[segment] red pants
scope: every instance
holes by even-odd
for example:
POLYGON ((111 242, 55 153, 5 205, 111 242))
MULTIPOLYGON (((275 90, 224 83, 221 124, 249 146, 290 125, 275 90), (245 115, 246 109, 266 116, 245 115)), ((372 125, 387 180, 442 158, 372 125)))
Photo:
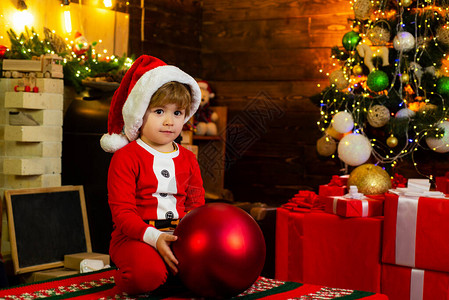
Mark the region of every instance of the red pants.
POLYGON ((166 282, 168 274, 167 268, 162 258, 157 251, 151 246, 143 242, 135 240, 127 240, 118 247, 111 249, 111 258, 117 267, 118 269, 115 278, 115 283, 120 290, 131 295, 136 294, 143 294, 154 290, 166 282))

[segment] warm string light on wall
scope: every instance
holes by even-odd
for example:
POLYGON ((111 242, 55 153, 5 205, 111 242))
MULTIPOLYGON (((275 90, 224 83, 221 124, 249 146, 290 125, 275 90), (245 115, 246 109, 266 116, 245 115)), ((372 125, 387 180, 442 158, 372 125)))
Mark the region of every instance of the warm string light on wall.
MULTIPOLYGON (((364 1, 358 0, 350 3, 353 8, 359 5, 358 12, 363 11, 368 15, 369 8, 359 8, 362 2, 371 8, 376 7, 375 11, 370 13, 369 17, 358 18, 357 13, 351 30, 356 31, 357 40, 353 47, 349 44, 349 49, 336 51, 332 57, 339 61, 332 65, 338 69, 326 73, 333 88, 324 90, 321 96, 320 109, 321 118, 317 123, 321 131, 325 134, 323 138, 328 139, 333 136, 340 135, 335 139, 339 140, 345 135, 334 132, 332 126, 333 118, 338 112, 351 111, 354 119, 354 127, 350 133, 357 133, 369 137, 364 125, 367 116, 371 111, 371 103, 376 101, 383 102, 391 96, 397 96, 401 99, 397 105, 398 113, 402 110, 410 114, 407 118, 419 111, 424 115, 426 106, 430 110, 430 96, 435 98, 439 96, 443 113, 436 123, 425 128, 414 125, 411 129, 412 137, 405 130, 405 142, 397 150, 393 144, 398 142, 392 133, 387 142, 374 138, 370 140, 372 148, 371 155, 381 164, 389 164, 393 168, 400 159, 410 155, 415 166, 414 153, 421 148, 421 142, 428 137, 428 132, 433 131, 435 137, 441 137, 441 129, 437 127, 443 124, 448 117, 444 97, 433 92, 427 94, 422 85, 422 77, 424 73, 429 73, 439 77, 448 76, 449 57, 444 53, 443 66, 439 67, 436 62, 424 69, 420 65, 424 55, 429 55, 429 48, 440 49, 441 36, 445 35, 449 43, 448 7, 443 8, 433 5, 428 1, 417 0, 411 7, 412 0, 399 0, 396 7, 399 14, 393 9, 387 9, 387 1, 364 1), (367 63, 359 60, 361 55, 368 55, 361 50, 369 50, 369 59, 374 58, 379 63, 388 59, 388 48, 383 44, 370 43, 373 39, 370 33, 375 32, 377 38, 388 42, 391 29, 387 20, 396 15, 398 19, 396 32, 407 37, 397 49, 403 49, 407 43, 413 42, 412 51, 413 57, 411 61, 407 60, 406 51, 399 50, 393 66, 394 70, 391 82, 374 93, 367 83, 368 78, 363 72, 361 64, 365 64, 370 70, 371 76, 378 68, 371 69, 367 63), (415 36, 408 36, 405 28, 406 24, 404 18, 405 14, 409 15, 414 12, 414 32, 425 32, 419 39, 415 36), (443 17, 446 25, 439 28, 439 32, 433 32, 430 23, 431 17, 441 23, 443 17), (428 16, 423 23, 419 22, 418 15, 428 16), (401 64, 404 60, 409 62, 408 69, 401 64), (387 54, 381 52, 386 50, 387 54), (439 41, 436 36, 440 37, 439 41)), ((395 118, 395 113, 388 112, 388 118, 395 118)), ((437 148, 428 146, 433 150, 439 152, 437 148)), ((441 146, 448 148, 449 144, 441 146)), ((435 89, 438 83, 434 83, 435 89)))
POLYGON ((72 31, 71 13, 70 10, 70 1, 68 0, 63 0, 62 4, 63 8, 64 22, 64 26, 66 33, 70 34, 72 31))
MULTIPOLYGON (((95 46, 102 43, 102 40, 89 44, 86 38, 77 32, 74 39, 69 37, 64 38, 69 53, 72 58, 65 58, 63 63, 67 63, 68 60, 75 60, 82 61, 87 59, 86 54, 80 55, 79 50, 77 53, 75 50, 77 46, 86 50, 91 47, 91 53, 93 57, 93 63, 97 64, 102 61, 117 63, 120 58, 113 55, 109 54, 107 49, 102 49, 101 53, 97 53, 95 46)), ((64 0, 59 3, 64 9, 64 22, 66 33, 69 34, 73 31, 71 24, 70 14, 65 12, 70 12, 69 8, 70 4, 70 0, 64 0)), ((24 31, 17 34, 13 31, 14 35, 17 35, 18 42, 22 35, 28 36, 29 41, 36 40, 40 43, 44 43, 44 40, 39 40, 39 34, 37 34, 31 26, 27 29, 19 27, 18 28, 24 31)), ((17 2, 16 8, 21 12, 27 11, 28 7, 24 0, 17 2)), ((129 68, 132 63, 132 59, 126 58, 124 65, 129 68)), ((104 1, 102 5, 112 7, 115 2, 111 1, 104 1)), ((32 53, 35 49, 23 47, 23 53, 32 53)), ((2 57, 9 49, 5 46, 1 51, 5 53, 2 53, 2 57)), ((51 30, 51 33, 56 36, 57 34, 55 30, 51 30)), ((47 53, 54 53, 56 52, 48 50, 47 53)), ((21 45, 25 45, 25 42, 20 41, 21 45)), ((125 5, 128 6, 130 2, 126 2, 125 5)), ((0 15, 2 19, 6 16, 0 15)), ((4 39, 3 35, 0 39, 4 39)), ((90 71, 89 68, 85 71, 90 71)))

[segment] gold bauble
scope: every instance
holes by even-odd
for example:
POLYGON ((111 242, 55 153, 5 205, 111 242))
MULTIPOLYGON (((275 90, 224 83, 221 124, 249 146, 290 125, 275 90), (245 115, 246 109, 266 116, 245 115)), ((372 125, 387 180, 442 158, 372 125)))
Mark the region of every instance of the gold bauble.
POLYGON ((419 112, 424 113, 431 113, 435 111, 438 107, 436 105, 428 103, 426 103, 419 108, 419 112))
POLYGON ((341 140, 343 138, 344 134, 337 132, 331 125, 325 130, 325 134, 335 139, 336 140, 341 140))
POLYGON ((391 135, 386 141, 387 145, 391 148, 393 148, 397 146, 398 144, 398 139, 393 135, 391 135))
POLYGON ((382 46, 386 45, 389 41, 391 37, 390 29, 382 27, 382 23, 379 23, 379 24, 368 30, 367 35, 368 38, 374 46, 382 46))
POLYGON ((443 44, 447 46, 448 44, 449 46, 449 28, 445 26, 437 28, 436 33, 437 40, 443 44))
POLYGON ((404 7, 409 7, 412 3, 414 1, 410 0, 400 0, 400 4, 404 7))
POLYGON ((329 75, 329 80, 331 85, 335 86, 338 90, 343 90, 349 86, 349 79, 344 69, 338 69, 334 71, 329 75))
POLYGON ((363 73, 363 67, 360 65, 355 65, 352 70, 354 75, 362 75, 363 73))
POLYGON ((364 20, 369 19, 371 6, 371 1, 369 0, 356 0, 353 5, 354 13, 355 18, 364 20))
POLYGON ((382 105, 372 105, 374 106, 370 107, 367 116, 367 120, 369 124, 373 127, 378 128, 382 127, 388 123, 390 119, 390 112, 386 106, 382 105))
POLYGON ((401 75, 401 82, 404 83, 408 83, 410 78, 408 74, 406 73, 405 73, 401 75))
POLYGON ((333 138, 327 135, 324 135, 324 136, 317 140, 317 151, 320 156, 326 156, 324 157, 330 156, 335 153, 337 147, 336 142, 333 138))
POLYGON ((348 187, 352 185, 357 186, 359 192, 367 195, 371 195, 382 194, 388 191, 391 187, 391 180, 389 174, 384 170, 380 167, 372 164, 365 164, 356 168, 351 172, 347 183, 348 187))

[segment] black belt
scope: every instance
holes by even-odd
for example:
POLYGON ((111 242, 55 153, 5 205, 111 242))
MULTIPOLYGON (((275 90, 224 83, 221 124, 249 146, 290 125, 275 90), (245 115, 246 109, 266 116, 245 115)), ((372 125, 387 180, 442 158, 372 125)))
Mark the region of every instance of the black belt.
POLYGON ((155 227, 155 228, 163 231, 166 230, 174 230, 177 226, 178 225, 180 220, 178 219, 173 219, 169 220, 144 220, 144 222, 155 227))

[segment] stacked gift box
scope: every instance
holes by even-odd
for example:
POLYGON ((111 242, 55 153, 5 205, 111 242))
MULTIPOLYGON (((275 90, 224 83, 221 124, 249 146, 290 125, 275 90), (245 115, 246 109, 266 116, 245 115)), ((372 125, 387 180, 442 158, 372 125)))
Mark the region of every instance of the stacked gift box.
POLYGON ((356 289, 386 294, 391 299, 449 299, 449 246, 447 242, 449 234, 449 202, 441 192, 429 191, 430 185, 428 180, 410 179, 406 185, 397 185, 386 194, 373 196, 360 194, 355 187, 346 187, 344 178, 335 178, 327 185, 321 185, 318 195, 308 191, 299 191, 289 202, 278 209, 276 240, 276 278, 351 289, 356 289))
POLYGON ((444 193, 445 194, 449 194, 449 172, 446 172, 445 176, 439 176, 435 178, 436 189, 439 191, 444 193))
POLYGON ((391 295, 389 299, 448 299, 449 295, 449 202, 444 193, 436 191, 429 191, 430 185, 427 180, 409 180, 408 188, 391 190, 386 196, 384 211, 385 218, 384 225, 382 255, 382 289, 384 293, 391 295))
POLYGON ((346 218, 325 211, 326 203, 335 197, 342 197, 348 193, 347 182, 347 177, 334 176, 329 184, 320 186, 318 195, 309 191, 300 191, 286 204, 277 210, 276 243, 276 277, 280 279, 297 281, 314 284, 373 292, 380 292, 381 266, 380 262, 381 250, 382 217, 346 218))
POLYGON ((358 192, 357 187, 355 186, 351 186, 347 195, 341 196, 331 196, 323 197, 326 212, 334 214, 343 217, 366 217, 383 216, 383 204, 384 196, 372 196, 368 197, 358 192))

